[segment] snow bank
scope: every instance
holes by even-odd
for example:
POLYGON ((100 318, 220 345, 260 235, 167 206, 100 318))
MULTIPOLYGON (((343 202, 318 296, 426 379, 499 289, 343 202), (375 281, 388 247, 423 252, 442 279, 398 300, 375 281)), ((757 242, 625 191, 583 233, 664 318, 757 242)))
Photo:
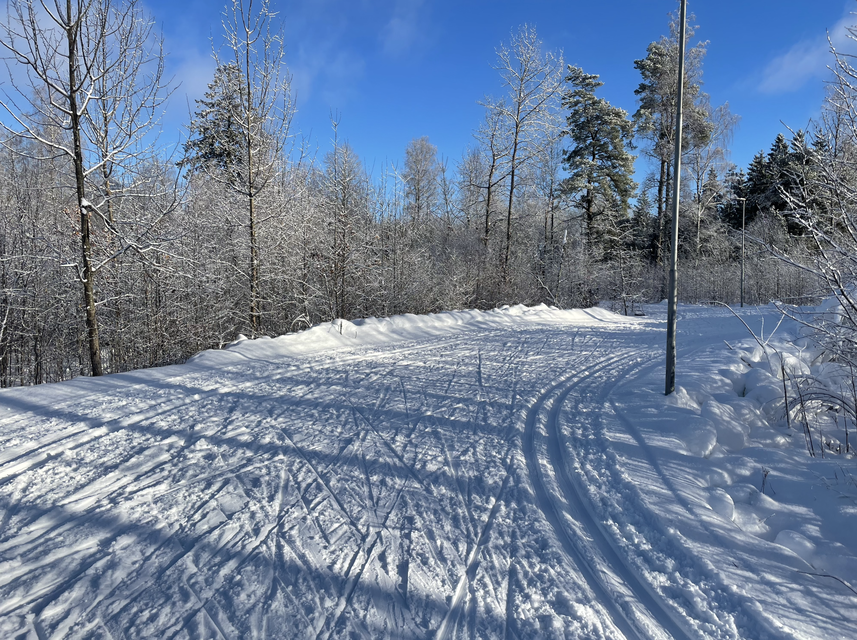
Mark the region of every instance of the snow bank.
POLYGON ((371 318, 352 320, 336 319, 297 333, 271 338, 264 337, 249 341, 244 335, 221 350, 207 350, 188 360, 198 366, 222 366, 245 359, 271 360, 280 357, 308 356, 336 349, 380 346, 392 343, 430 339, 456 334, 465 331, 499 329, 517 325, 565 322, 578 326, 622 322, 635 322, 634 318, 626 318, 601 308, 562 310, 542 304, 532 307, 521 305, 507 306, 487 311, 472 310, 452 311, 422 315, 405 314, 386 318, 371 318))
MULTIPOLYGON (((618 405, 627 421, 640 431, 644 448, 624 460, 630 474, 659 479, 642 490, 644 502, 682 533, 683 545, 697 557, 710 559, 709 572, 732 597, 744 598, 760 622, 758 634, 773 632, 774 637, 818 637, 820 625, 830 623, 833 636, 856 638, 849 615, 834 614, 822 624, 815 612, 829 608, 833 599, 852 602, 857 591, 857 463, 853 448, 857 441, 854 423, 833 400, 837 396, 852 397, 847 371, 824 355, 813 344, 803 327, 792 321, 782 322, 774 334, 763 336, 759 327, 776 325, 776 308, 745 311, 744 320, 758 333, 764 347, 745 330, 743 338, 715 345, 717 330, 680 333, 679 384, 673 396, 658 398, 654 392, 633 391, 635 399, 621 398, 618 405), (637 460, 648 459, 653 467, 648 471, 637 460), (686 511, 675 509, 675 499, 684 504, 686 511), (804 407, 799 407, 799 393, 804 395, 804 407), (846 426, 851 450, 846 452, 846 426)), ((695 562, 677 560, 682 572, 691 572, 695 562)), ((836 305, 826 304, 818 312, 835 315, 836 305)), ((650 385, 656 390, 661 381, 654 375, 650 385)))

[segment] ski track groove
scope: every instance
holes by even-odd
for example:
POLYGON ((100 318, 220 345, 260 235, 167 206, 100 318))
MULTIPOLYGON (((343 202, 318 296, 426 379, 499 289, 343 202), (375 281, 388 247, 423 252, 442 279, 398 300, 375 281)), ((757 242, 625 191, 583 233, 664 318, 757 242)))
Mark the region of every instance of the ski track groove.
POLYGON ((509 457, 504 478, 500 488, 494 499, 490 512, 478 539, 470 552, 463 572, 459 580, 448 611, 446 615, 434 636, 434 640, 446 640, 455 630, 461 611, 461 605, 466 591, 475 578, 479 563, 479 559, 482 550, 489 540, 492 527, 510 480, 512 469, 512 461, 509 457))
MULTIPOLYGON (((120 608, 99 622, 107 634, 105 623, 120 616, 138 595, 158 584, 165 574, 212 538, 217 541, 204 564, 218 564, 219 585, 205 597, 187 582, 199 606, 182 614, 182 623, 167 637, 176 639, 200 615, 204 616, 224 639, 229 636, 219 619, 230 621, 226 611, 214 601, 226 584, 226 576, 236 572, 259 552, 268 557, 273 568, 269 586, 260 606, 264 613, 279 591, 291 600, 318 640, 330 640, 338 631, 364 573, 376 557, 377 548, 407 485, 413 480, 430 497, 436 501, 434 490, 417 474, 420 441, 439 440, 459 500, 467 516, 469 545, 450 605, 433 639, 447 640, 455 635, 464 614, 471 639, 476 636, 477 599, 472 587, 481 563, 487 560, 498 569, 500 560, 484 552, 513 475, 514 446, 525 451, 526 467, 544 513, 574 565, 589 564, 581 552, 569 537, 575 535, 564 528, 555 494, 541 477, 543 465, 552 464, 562 493, 576 493, 584 510, 588 510, 594 535, 601 535, 603 543, 611 548, 615 545, 598 525, 585 496, 564 466, 562 437, 557 419, 568 396, 585 383, 586 376, 594 376, 628 358, 627 354, 590 363, 591 357, 608 339, 572 327, 568 351, 572 353, 586 349, 565 365, 572 370, 585 363, 584 370, 554 382, 526 408, 518 408, 518 400, 530 402, 520 391, 522 358, 527 354, 529 359, 538 359, 557 334, 548 335, 531 351, 535 339, 521 332, 497 347, 501 357, 493 362, 478 347, 475 374, 476 407, 472 419, 474 431, 463 452, 475 447, 492 434, 484 428, 491 422, 491 409, 505 410, 505 399, 492 398, 491 378, 511 378, 509 391, 510 423, 506 431, 505 474, 481 529, 473 511, 469 480, 465 491, 458 456, 453 457, 436 418, 432 417, 433 405, 427 388, 422 388, 424 409, 421 416, 412 404, 404 378, 396 375, 397 362, 384 371, 370 370, 358 381, 345 370, 342 394, 351 411, 356 431, 345 435, 341 425, 335 433, 320 431, 324 440, 312 447, 299 446, 283 421, 296 404, 295 396, 291 394, 280 412, 273 411, 251 425, 239 425, 238 435, 246 431, 248 443, 237 456, 224 460, 222 447, 216 446, 217 471, 170 484, 167 491, 146 498, 153 501, 203 482, 202 494, 197 505, 178 528, 163 522, 158 540, 145 558, 156 557, 172 541, 181 550, 148 576, 140 575, 142 569, 135 568, 85 609, 90 616, 99 606, 115 602, 116 591, 133 583, 132 591, 120 608), (221 535, 231 516, 206 531, 195 533, 186 544, 177 537, 178 530, 190 524, 207 504, 217 504, 217 497, 234 478, 244 493, 258 502, 261 496, 243 480, 249 470, 282 462, 273 516, 256 537, 241 534, 221 535), (291 531, 300 526, 300 521, 285 529, 287 515, 299 501, 329 550, 333 545, 316 514, 323 503, 333 504, 345 519, 330 531, 348 527, 360 541, 343 575, 338 576, 310 558, 292 541, 291 531), (305 577, 314 589, 316 600, 323 603, 327 585, 318 585, 318 580, 342 586, 332 615, 318 618, 314 624, 304 613, 303 608, 281 577, 278 557, 286 558, 286 547, 305 570, 305 577), (350 512, 351 503, 363 501, 342 496, 335 485, 349 480, 345 477, 326 479, 335 465, 340 466, 347 451, 346 463, 359 458, 358 464, 372 516, 364 531, 350 512), (380 493, 374 492, 367 450, 370 435, 381 444, 373 449, 380 456, 383 450, 387 454, 373 462, 372 469, 390 467, 404 471, 388 509, 380 493), (405 439, 400 452, 394 444, 401 441, 397 421, 392 441, 382 433, 378 416, 389 404, 397 380, 404 413, 405 439), (338 436, 343 443, 323 474, 309 452, 317 446, 329 446, 338 436), (279 445, 280 452, 263 453, 254 437, 268 426, 287 440, 279 445), (373 383, 383 380, 372 408, 359 408, 344 387, 364 395, 372 392, 373 383), (295 471, 289 471, 286 459, 288 452, 313 478, 301 488, 295 471), (534 441, 546 439, 553 442, 548 459, 540 457, 534 441), (293 502, 286 502, 288 478, 293 492, 300 496, 293 502), (322 494, 310 502, 306 495, 317 486, 322 494), (523 428, 517 414, 526 414, 523 428), (413 447, 413 462, 407 460, 413 447), (539 420, 547 412, 547 422, 539 420), (524 440, 515 445, 516 436, 524 440), (547 435, 538 431, 541 424, 547 435)), ((446 339, 423 341, 392 349, 366 348, 357 353, 314 358, 302 366, 292 366, 269 378, 259 395, 243 393, 258 386, 258 379, 201 392, 188 391, 185 398, 169 403, 150 402, 133 420, 112 419, 42 440, 25 451, 15 450, 4 459, 0 453, 0 486, 51 460, 70 448, 79 448, 122 429, 133 429, 189 405, 232 394, 219 425, 212 430, 200 429, 207 413, 194 413, 202 421, 188 424, 186 437, 165 438, 153 444, 142 444, 125 459, 101 470, 106 472, 58 503, 67 507, 106 494, 110 506, 137 504, 136 496, 164 483, 164 477, 172 473, 177 451, 182 458, 201 440, 215 441, 218 435, 235 438, 232 428, 240 408, 300 374, 316 371, 322 362, 330 372, 348 362, 377 362, 417 352, 448 358, 447 347, 509 335, 505 329, 461 332, 446 339), (157 448, 164 448, 165 458, 148 467, 142 467, 129 479, 110 477, 128 463, 157 448)), ((103 553, 92 555, 62 584, 28 602, 38 601, 32 624, 37 637, 51 638, 38 619, 43 610, 104 557, 112 542, 131 527, 118 527, 96 545, 103 553)), ((510 547, 506 570, 502 572, 507 587, 492 582, 498 604, 505 592, 503 637, 520 639, 513 625, 513 605, 517 567, 510 547)), ((38 532, 38 537, 55 537, 99 514, 88 510, 38 532)), ((623 619, 626 615, 608 598, 603 588, 594 590, 607 610, 623 619)), ((456 360, 443 393, 448 398, 454 382, 460 378, 461 360, 456 360)), ((3 512, 1 532, 16 512, 18 502, 10 501, 3 512)), ((437 542, 423 533, 435 562, 442 564, 437 542)), ((588 581, 600 582, 590 567, 581 567, 588 581)), ((309 397, 319 385, 310 385, 300 398, 309 397)), ((312 407, 316 415, 323 415, 324 404, 312 407)), ((439 572, 446 584, 454 584, 446 572, 439 572)), ((362 621, 355 620, 357 627, 369 632, 362 621)), ((626 578, 633 570, 624 562, 626 578)), ((636 372, 633 366, 625 369, 625 375, 636 372)), ((450 421, 450 402, 444 408, 450 421)), ((646 590, 642 581, 636 588, 646 590)), ((632 628, 629 638, 637 637, 632 628)), ((263 624, 268 614, 262 613, 263 624)))
MULTIPOLYGON (((599 397, 605 397, 610 391, 604 391, 604 383, 597 376, 629 358, 629 354, 624 353, 620 356, 607 357, 591 364, 583 377, 575 374, 556 384, 540 397, 529 413, 525 449, 530 476, 542 508, 566 551, 581 571, 600 602, 610 614, 613 621, 627 638, 643 638, 637 624, 618 603, 626 596, 610 597, 611 590, 598 576, 598 569, 575 542, 576 537, 563 526, 560 512, 569 510, 555 504, 556 498, 541 478, 541 464, 534 444, 540 415, 547 409, 547 417, 544 423, 546 432, 548 460, 554 471, 562 496, 576 512, 575 518, 590 536, 597 552, 611 568, 622 572, 620 579, 661 629, 677 640, 688 640, 689 636, 668 606, 648 583, 636 573, 599 521, 586 494, 578 485, 573 473, 568 471, 558 420, 563 404, 572 393, 586 386, 601 389, 599 397)), ((632 364, 619 373, 616 379, 608 383, 610 389, 617 387, 622 379, 635 372, 632 364)), ((643 350, 639 348, 636 355, 640 355, 643 350)))
MULTIPOLYGON (((556 382, 543 391, 536 399, 527 412, 523 448, 528 474, 535 493, 537 504, 554 531, 564 551, 574 565, 578 567, 598 600, 604 604, 617 626, 624 626, 623 633, 630 638, 637 638, 636 633, 624 621, 624 616, 615 605, 598 579, 586 559, 572 539, 575 536, 564 527, 559 513, 563 508, 557 506, 546 481, 542 479, 541 460, 536 444, 539 416, 554 403, 557 396, 565 389, 570 392, 581 380, 581 374, 575 372, 556 382)), ((583 375, 591 375, 596 371, 621 361, 623 357, 612 357, 607 356, 594 364, 590 362, 583 375)), ((573 368, 591 359, 599 344, 588 352, 580 355, 568 368, 573 368)))

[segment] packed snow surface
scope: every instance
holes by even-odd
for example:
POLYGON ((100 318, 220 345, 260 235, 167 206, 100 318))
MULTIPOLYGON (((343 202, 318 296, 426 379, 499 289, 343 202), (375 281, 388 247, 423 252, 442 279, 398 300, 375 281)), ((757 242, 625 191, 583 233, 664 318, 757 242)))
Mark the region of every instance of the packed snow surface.
POLYGON ((0 638, 209 638, 507 638, 857 638, 857 464, 845 450, 845 428, 855 428, 830 406, 812 402, 786 416, 784 396, 799 377, 814 373, 835 388, 837 369, 815 351, 793 322, 779 325, 775 308, 741 310, 741 320, 724 308, 680 307, 677 392, 663 396, 664 307, 658 305, 641 318, 625 318, 601 309, 566 311, 541 306, 335 322, 277 339, 240 340, 223 350, 204 352, 184 365, 0 392, 0 638))

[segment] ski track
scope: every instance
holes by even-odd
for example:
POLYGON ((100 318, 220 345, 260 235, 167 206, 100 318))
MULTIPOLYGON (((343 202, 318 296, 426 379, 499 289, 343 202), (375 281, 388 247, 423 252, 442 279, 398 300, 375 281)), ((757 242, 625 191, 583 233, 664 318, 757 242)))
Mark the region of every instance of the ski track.
MULTIPOLYGON (((642 579, 617 549, 615 543, 599 521, 580 484, 579 476, 570 472, 559 420, 560 414, 573 392, 576 398, 606 398, 626 375, 613 373, 620 361, 639 357, 641 352, 626 352, 618 357, 609 357, 590 364, 584 376, 573 376, 570 381, 558 384, 536 403, 528 416, 526 452, 530 476, 536 486, 539 500, 567 551, 571 554, 597 596, 610 612, 612 620, 627 638, 645 638, 647 620, 639 618, 641 613, 674 638, 683 640, 690 638, 672 610, 662 602, 655 590, 642 579), (558 487, 558 495, 553 495, 543 479, 542 461, 534 444, 539 426, 544 430, 540 439, 546 440, 547 457, 558 487), (582 537, 569 534, 559 514, 564 508, 589 536, 588 549, 581 545, 582 537), (614 378, 606 382, 601 376, 604 371, 610 371, 614 378), (593 552, 602 558, 592 559, 593 552), (547 413, 543 420, 539 419, 543 413, 547 413)), ((571 411, 575 415, 580 415, 580 411, 571 411)))
POLYGON ((491 330, 385 348, 369 348, 284 362, 250 361, 208 374, 193 371, 149 385, 125 385, 106 401, 68 401, 51 409, 16 401, 29 417, 0 422, 8 447, 0 453, 0 628, 22 638, 336 638, 542 638, 533 621, 518 619, 522 607, 548 617, 570 637, 689 638, 672 609, 635 570, 598 520, 566 454, 560 415, 581 394, 606 400, 608 390, 637 372, 650 328, 622 335, 603 327, 545 326, 491 330), (597 612, 604 619, 594 629, 574 620, 575 607, 597 612), (541 589, 564 596, 558 614, 536 597, 541 589), (52 434, 50 425, 59 420, 78 425, 52 434), (123 402, 136 408, 125 417, 115 417, 123 402))

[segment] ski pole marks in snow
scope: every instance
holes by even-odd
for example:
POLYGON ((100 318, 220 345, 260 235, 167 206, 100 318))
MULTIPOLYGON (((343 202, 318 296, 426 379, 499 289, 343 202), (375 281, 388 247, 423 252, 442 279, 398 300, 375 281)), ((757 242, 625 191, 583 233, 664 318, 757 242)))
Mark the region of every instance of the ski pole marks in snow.
MULTIPOLYGON (((354 323, 345 334, 320 328, 285 338, 242 342, 226 351, 204 353, 185 366, 0 393, 0 637, 21 638, 364 638, 505 639, 660 637, 729 637, 731 620, 745 612, 745 600, 708 589, 684 598, 695 584, 645 570, 653 560, 645 551, 662 532, 651 524, 645 501, 627 491, 611 449, 624 443, 598 421, 614 407, 610 389, 645 373, 644 357, 663 340, 656 322, 626 322, 607 313, 513 308, 482 314, 475 312, 354 323), (635 521, 634 535, 626 539, 623 518, 635 521)), ((704 575, 704 565, 686 551, 681 570, 704 575)))

